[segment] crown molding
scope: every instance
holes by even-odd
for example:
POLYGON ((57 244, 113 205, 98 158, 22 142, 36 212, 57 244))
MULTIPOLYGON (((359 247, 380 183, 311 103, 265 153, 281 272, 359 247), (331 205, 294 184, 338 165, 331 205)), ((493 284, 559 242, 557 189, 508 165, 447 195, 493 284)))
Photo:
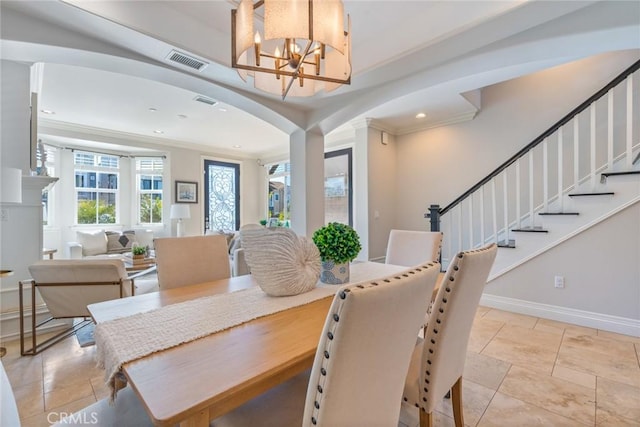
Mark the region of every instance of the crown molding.
POLYGON ((38 131, 44 135, 48 135, 81 140, 92 140, 91 137, 100 137, 95 141, 110 144, 125 145, 158 151, 166 151, 166 147, 170 147, 195 151, 210 155, 220 155, 229 158, 244 160, 255 158, 251 155, 218 148, 209 147, 201 144, 165 138, 159 138, 126 132, 111 130, 83 125, 67 122, 58 121, 47 119, 40 119, 39 124, 38 131), (51 132, 51 130, 71 133, 76 135, 68 135, 51 132))
POLYGON ((446 119, 446 120, 439 121, 427 122, 419 126, 405 128, 397 132, 396 135, 401 136, 431 129, 444 126, 447 126, 472 120, 473 120, 479 111, 475 110, 457 115, 446 119))

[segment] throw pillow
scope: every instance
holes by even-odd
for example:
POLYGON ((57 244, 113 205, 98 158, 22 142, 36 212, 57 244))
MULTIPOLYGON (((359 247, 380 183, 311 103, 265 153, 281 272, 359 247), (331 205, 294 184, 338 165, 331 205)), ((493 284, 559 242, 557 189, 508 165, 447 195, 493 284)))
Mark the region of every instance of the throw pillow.
POLYGON ((133 230, 129 230, 122 233, 108 231, 105 233, 107 238, 107 253, 122 253, 130 251, 133 242, 136 241, 136 235, 133 230))
POLYGON ((247 264, 256 281, 265 293, 272 296, 284 296, 295 295, 310 291, 316 286, 320 273, 320 255, 316 246, 309 238, 297 236, 292 230, 285 228, 268 229, 261 226, 259 229, 241 230, 242 247, 244 248, 247 264))
POLYGON ((90 256, 103 254, 107 253, 107 239, 106 234, 104 230, 100 230, 95 232, 85 232, 77 231, 77 240, 82 246, 82 256, 90 256))

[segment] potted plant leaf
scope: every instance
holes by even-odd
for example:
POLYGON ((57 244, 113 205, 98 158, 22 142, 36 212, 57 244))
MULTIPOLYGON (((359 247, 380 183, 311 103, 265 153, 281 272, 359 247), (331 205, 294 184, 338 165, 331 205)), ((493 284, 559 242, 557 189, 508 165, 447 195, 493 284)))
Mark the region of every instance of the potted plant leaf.
POLYGON ((349 262, 356 258, 361 249, 359 237, 356 231, 348 225, 336 222, 332 222, 321 228, 315 231, 312 238, 319 250, 322 264, 320 279, 323 283, 334 284, 342 284, 349 281, 349 262))

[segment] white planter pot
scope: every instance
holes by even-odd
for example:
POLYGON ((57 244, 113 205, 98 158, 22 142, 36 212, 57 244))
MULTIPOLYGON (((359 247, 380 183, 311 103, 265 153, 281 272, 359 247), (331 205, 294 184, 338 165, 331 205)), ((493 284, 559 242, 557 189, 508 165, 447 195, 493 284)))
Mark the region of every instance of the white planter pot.
POLYGON ((349 282, 349 262, 337 264, 332 261, 322 261, 322 264, 320 278, 321 282, 327 284, 343 284, 349 282))

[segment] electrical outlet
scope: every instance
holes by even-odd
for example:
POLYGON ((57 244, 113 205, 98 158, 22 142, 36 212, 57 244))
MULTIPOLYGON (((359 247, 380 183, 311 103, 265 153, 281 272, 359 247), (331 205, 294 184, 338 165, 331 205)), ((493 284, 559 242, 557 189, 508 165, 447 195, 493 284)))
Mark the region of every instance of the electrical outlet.
POLYGON ((564 288, 565 285, 564 278, 563 276, 555 276, 554 280, 554 284, 555 288, 564 288))
POLYGON ((8 211, 5 209, 1 209, 0 212, 0 221, 3 222, 7 222, 8 220, 8 211))

